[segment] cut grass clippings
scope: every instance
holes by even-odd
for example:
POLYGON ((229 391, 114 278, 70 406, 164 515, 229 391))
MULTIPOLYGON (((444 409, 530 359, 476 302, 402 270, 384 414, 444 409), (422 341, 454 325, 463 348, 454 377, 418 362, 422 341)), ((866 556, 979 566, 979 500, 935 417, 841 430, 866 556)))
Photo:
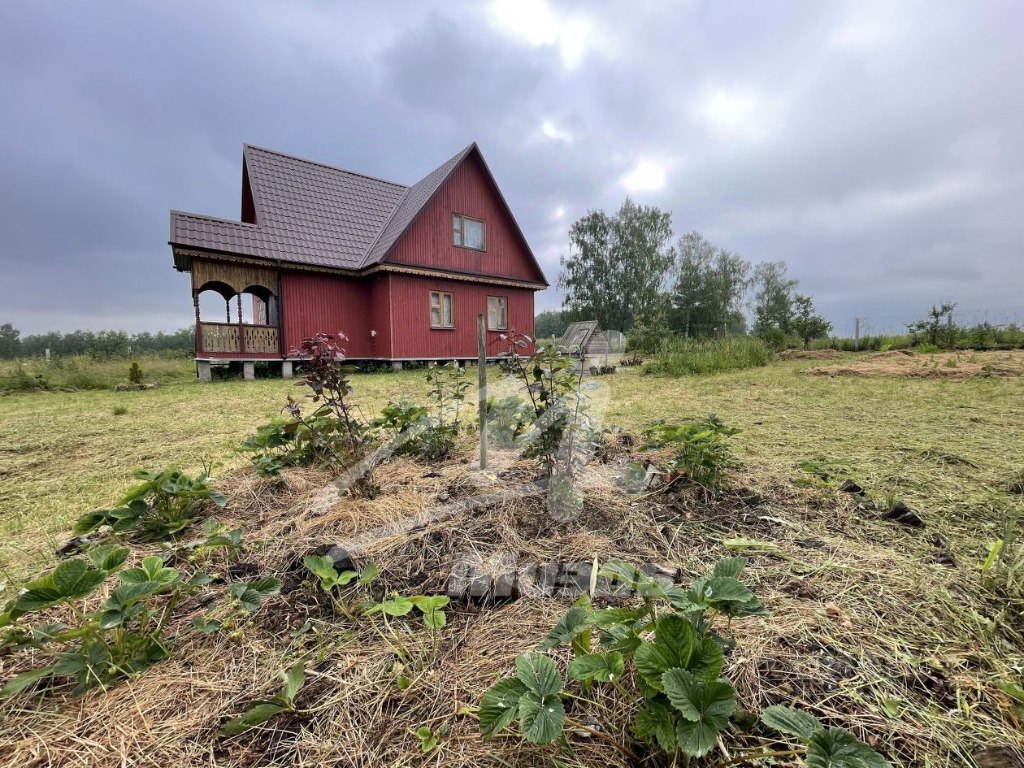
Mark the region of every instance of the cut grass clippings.
MULTIPOLYGON (((403 529, 403 519, 533 477, 535 466, 495 457, 494 474, 473 472, 474 446, 466 440, 458 457, 438 467, 400 459, 377 472, 380 494, 373 500, 342 498, 325 511, 313 505, 329 475, 291 469, 280 486, 257 478, 231 453, 231 446, 276 412, 293 387, 280 381, 175 384, 152 392, 31 394, 0 399, 8 462, 0 466, 0 494, 6 565, 15 572, 45 567, 76 515, 114 501, 129 483, 131 469, 176 463, 193 470, 205 459, 227 461, 218 482, 230 499, 223 521, 243 528, 249 549, 243 557, 262 573, 286 575, 296 555, 321 544, 353 539, 368 542, 358 557, 381 565, 381 589, 409 594, 440 590, 456 556, 475 553, 484 563, 497 552, 522 562, 585 562, 612 557, 674 564, 692 578, 730 552, 751 558, 746 577, 772 615, 733 623, 737 644, 725 669, 746 708, 792 703, 871 742, 897 766, 961 766, 986 747, 1024 749, 1024 716, 1011 693, 1024 686, 1020 604, 981 581, 980 568, 988 547, 1024 509, 1019 490, 1024 439, 1024 379, 829 378, 800 375, 813 361, 795 361, 711 376, 674 379, 621 371, 598 381, 602 423, 635 432, 659 417, 672 420, 713 412, 742 431, 730 440, 742 461, 721 498, 685 489, 634 500, 620 493, 616 480, 632 440, 609 435, 608 463, 587 468, 585 511, 572 523, 555 523, 537 499, 524 496, 403 529), (898 499, 913 508, 927 525, 922 531, 882 519, 879 511, 898 499), (847 478, 862 486, 879 509, 837 489, 847 478), (936 561, 937 535, 957 561, 953 566, 936 561)), ((383 627, 333 616, 317 591, 301 586, 272 600, 237 637, 196 634, 183 613, 174 656, 133 681, 76 699, 59 693, 0 704, 0 766, 131 764, 140 754, 164 766, 298 764, 377 765, 625 765, 602 741, 570 733, 571 751, 531 746, 512 738, 481 742, 469 706, 545 635, 572 600, 527 598, 487 610, 452 607, 449 625, 436 638, 395 621, 402 656, 383 627), (306 657, 309 682, 298 708, 235 740, 216 739, 216 729, 254 700, 274 694, 276 671, 306 657), (450 726, 439 750, 424 757, 412 730, 450 726), (404 691, 394 683, 400 673, 413 681, 404 691)), ((367 416, 400 395, 425 399, 423 372, 355 376, 356 398, 367 416)), ((605 734, 625 735, 632 712, 616 695, 598 690, 593 710, 605 734)), ((0 657, 0 678, 21 670, 24 657, 0 657)))

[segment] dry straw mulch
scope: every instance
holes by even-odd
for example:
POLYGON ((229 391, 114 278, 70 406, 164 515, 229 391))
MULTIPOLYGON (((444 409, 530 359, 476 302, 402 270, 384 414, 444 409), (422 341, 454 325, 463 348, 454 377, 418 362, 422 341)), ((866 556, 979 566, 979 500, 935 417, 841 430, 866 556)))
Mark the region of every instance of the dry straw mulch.
MULTIPOLYGON (((462 458, 437 468, 400 459, 376 471, 380 492, 374 499, 341 498, 326 508, 317 501, 330 477, 310 470, 291 470, 279 484, 241 472, 224 483, 231 502, 224 522, 243 527, 250 549, 241 556, 258 572, 279 574, 286 586, 237 634, 199 635, 188 626, 203 600, 186 606, 176 625, 175 655, 135 680, 74 699, 59 691, 17 698, 0 706, 0 766, 366 766, 612 766, 664 764, 649 756, 627 761, 601 738, 570 733, 570 749, 530 746, 511 736, 481 742, 470 708, 499 676, 512 672, 515 655, 536 646, 573 599, 528 597, 497 606, 452 606, 448 626, 434 637, 415 622, 349 619, 337 613, 319 590, 303 583, 297 559, 322 543, 354 542, 357 561, 379 563, 381 589, 409 594, 441 591, 457 557, 473 556, 499 570, 539 563, 624 559, 680 567, 687 581, 706 572, 718 558, 740 550, 752 559, 744 577, 772 615, 733 623, 737 646, 728 656, 726 675, 735 681, 744 707, 755 712, 772 703, 804 705, 831 723, 848 727, 901 766, 963 766, 979 748, 1009 745, 1024 749, 1024 731, 1010 699, 994 686, 1024 668, 1021 638, 1007 627, 985 625, 996 606, 965 572, 930 562, 927 535, 867 516, 848 496, 794 487, 752 466, 733 479, 737 488, 718 497, 687 489, 634 498, 621 493, 616 479, 627 456, 615 453, 585 471, 586 504, 580 516, 566 523, 551 518, 542 494, 526 492, 537 467, 499 455, 492 472, 475 471, 468 446, 462 458), (308 684, 297 700, 299 709, 231 740, 218 738, 217 727, 252 701, 278 692, 277 670, 305 658, 308 684), (443 745, 425 757, 411 730, 449 725, 443 745), (395 684, 400 674, 413 680, 405 691, 395 684)), ((589 709, 606 738, 626 739, 634 703, 598 686, 589 709)), ((0 657, 1 678, 44 658, 0 657)), ((555 652, 564 670, 567 652, 555 652)), ((726 759, 717 751, 707 765, 726 759)))
POLYGON ((842 357, 842 353, 836 349, 806 350, 787 349, 778 353, 778 358, 782 360, 803 360, 807 359, 814 360, 820 360, 837 359, 842 357))
POLYGON ((1024 375, 1024 351, 990 352, 954 352, 919 355, 906 350, 897 350, 872 354, 846 364, 811 368, 805 372, 810 375, 821 376, 901 377, 958 380, 982 377, 1016 377, 1024 375))

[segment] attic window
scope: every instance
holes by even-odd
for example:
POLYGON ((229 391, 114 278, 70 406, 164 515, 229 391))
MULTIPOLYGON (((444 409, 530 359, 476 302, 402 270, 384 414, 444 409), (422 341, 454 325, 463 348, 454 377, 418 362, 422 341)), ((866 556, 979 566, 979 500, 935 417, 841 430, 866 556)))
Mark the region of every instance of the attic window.
POLYGON ((456 214, 453 214, 453 245, 478 250, 485 250, 485 225, 483 221, 456 214))

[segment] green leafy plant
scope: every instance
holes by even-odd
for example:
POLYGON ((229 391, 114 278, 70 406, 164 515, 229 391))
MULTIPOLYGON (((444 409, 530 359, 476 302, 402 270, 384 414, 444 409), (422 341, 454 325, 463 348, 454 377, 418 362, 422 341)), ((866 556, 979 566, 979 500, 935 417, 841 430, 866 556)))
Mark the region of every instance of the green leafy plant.
POLYGON ((266 598, 279 593, 282 583, 274 577, 267 576, 251 580, 236 582, 229 585, 227 592, 228 601, 216 605, 202 616, 195 617, 192 622, 193 627, 206 635, 223 630, 237 630, 240 624, 246 620, 262 606, 266 598))
POLYGON ((405 616, 409 614, 415 609, 420 614, 425 626, 430 629, 435 630, 442 628, 447 624, 447 616, 443 610, 451 600, 445 595, 429 596, 420 595, 407 597, 394 594, 389 598, 369 605, 364 612, 366 616, 381 613, 390 616, 405 616))
POLYGON ((430 386, 429 393, 436 406, 436 416, 431 418, 416 440, 416 452, 428 461, 441 461, 447 459, 456 449, 458 437, 462 430, 461 411, 467 392, 471 385, 466 375, 465 369, 454 363, 432 367, 427 374, 427 382, 430 386))
MULTIPOLYGON (((607 741, 633 763, 638 744, 662 751, 675 763, 708 754, 731 727, 737 727, 738 707, 734 685, 722 676, 726 640, 712 627, 712 618, 762 615, 765 608, 739 580, 747 558, 731 557, 718 561, 711 573, 686 588, 646 574, 624 561, 612 560, 598 571, 613 593, 627 592, 639 598, 639 606, 595 609, 584 595, 558 622, 540 645, 541 651, 569 644, 573 654, 567 673, 587 693, 593 685, 609 685, 638 704, 631 731, 636 743, 622 745, 601 729, 595 730, 566 716, 564 698, 574 699, 574 713, 589 700, 564 689, 566 684, 552 660, 540 652, 523 653, 516 660, 516 676, 500 679, 482 698, 478 711, 481 734, 488 739, 517 722, 520 735, 531 743, 544 744, 565 738, 565 729, 582 730, 607 741)), ((841 729, 824 729, 811 716, 798 713, 789 719, 803 718, 807 749, 751 755, 751 759, 805 753, 810 768, 878 768, 885 764, 879 756, 841 729)), ((770 708, 765 725, 782 723, 770 708)))
MULTIPOLYGON (((289 396, 283 411, 288 418, 275 420, 258 428, 255 434, 243 441, 236 450, 250 454, 252 462, 260 476, 277 477, 288 466, 332 466, 347 468, 357 465, 372 445, 373 437, 365 424, 356 416, 351 396, 353 391, 350 378, 357 368, 345 362, 345 351, 340 345, 347 338, 342 334, 319 333, 302 341, 298 348, 291 351, 291 356, 301 358, 303 375, 296 385, 308 388, 306 395, 316 406, 311 412, 305 414, 298 402, 289 396)), ((373 488, 372 480, 367 473, 354 480, 352 491, 367 493, 373 488)))
POLYGON ((726 426, 713 414, 705 418, 677 424, 658 424, 645 431, 648 449, 671 448, 674 452, 668 461, 657 466, 668 476, 668 480, 683 479, 711 490, 718 490, 722 483, 724 472, 737 462, 725 439, 737 433, 737 429, 726 426))
POLYGON ((503 357, 524 385, 533 413, 533 427, 524 437, 526 445, 525 456, 540 458, 547 474, 552 474, 555 470, 564 435, 568 432, 571 441, 578 416, 585 402, 580 389, 583 373, 582 367, 578 367, 573 356, 561 353, 552 346, 537 346, 532 354, 524 359, 520 354, 532 344, 531 338, 514 330, 500 336, 509 345, 503 357))
POLYGON ((303 558, 303 564, 311 573, 317 577, 323 590, 329 592, 337 587, 346 586, 354 581, 358 581, 359 585, 368 586, 376 579, 379 573, 379 569, 374 563, 370 563, 361 571, 345 570, 340 572, 336 570, 334 560, 327 556, 310 555, 303 558))
POLYGON ((772 730, 796 738, 807 747, 804 756, 808 768, 887 768, 888 762, 870 747, 857 739, 848 731, 842 728, 826 728, 813 715, 784 705, 772 705, 762 712, 761 721, 772 730))
POLYGON ((550 658, 540 653, 525 653, 516 658, 516 676, 501 680, 484 695, 479 708, 479 720, 481 733, 486 737, 492 737, 514 722, 518 721, 521 734, 527 741, 537 744, 549 743, 561 737, 566 717, 562 696, 564 681, 550 658))
POLYGON ((219 730, 219 735, 226 737, 236 736, 267 721, 281 712, 296 712, 295 698, 305 685, 305 671, 304 666, 300 661, 281 673, 283 684, 280 692, 273 697, 252 702, 241 715, 227 721, 219 730))
POLYGON ((203 522, 202 526, 207 536, 199 545, 200 550, 206 551, 221 549, 237 552, 243 548, 243 538, 241 529, 236 528, 230 530, 220 521, 215 518, 209 518, 203 522))
POLYGON ((180 533, 201 517, 206 501, 225 508, 227 501, 226 497, 211 487, 209 476, 206 472, 194 477, 188 476, 173 467, 159 472, 135 471, 134 478, 143 481, 132 487, 119 501, 120 507, 90 512, 80 517, 74 527, 75 534, 84 535, 106 524, 116 534, 130 534, 146 540, 165 539, 180 533))
POLYGON ((398 442, 395 452, 400 455, 405 454, 414 454, 418 452, 418 442, 416 438, 418 434, 427 424, 429 412, 427 408, 402 397, 398 402, 392 402, 383 408, 379 416, 371 422, 371 426, 381 429, 392 439, 398 442))
POLYGON ((436 731, 428 726, 423 726, 410 733, 419 739, 422 753, 428 754, 439 746, 447 735, 449 730, 448 724, 442 724, 436 731))
POLYGON ((61 646, 61 650, 54 652, 54 663, 18 675, 7 682, 0 695, 9 696, 22 692, 44 678, 70 678, 74 680, 76 693, 98 686, 106 687, 121 678, 132 676, 168 656, 170 646, 163 635, 165 626, 181 597, 210 580, 202 573, 184 582, 176 569, 164 566, 160 557, 152 556, 143 559, 139 566, 120 571, 117 585, 96 611, 82 611, 77 603, 96 591, 128 558, 127 548, 109 544, 89 550, 87 558, 74 558, 61 563, 50 573, 28 583, 24 592, 8 605, 0 618, 0 627, 13 625, 25 616, 63 604, 75 618, 75 626, 43 625, 38 632, 20 634, 32 638, 36 647, 61 646))
POLYGON ((430 386, 429 393, 436 404, 438 427, 450 427, 455 434, 459 434, 461 408, 466 398, 466 393, 472 385, 467 378, 465 369, 454 363, 436 366, 428 370, 426 380, 430 386))
POLYGON ((509 448, 514 446, 519 438, 533 421, 533 411, 520 396, 509 395, 499 399, 489 398, 487 402, 487 423, 489 439, 497 447, 509 448))

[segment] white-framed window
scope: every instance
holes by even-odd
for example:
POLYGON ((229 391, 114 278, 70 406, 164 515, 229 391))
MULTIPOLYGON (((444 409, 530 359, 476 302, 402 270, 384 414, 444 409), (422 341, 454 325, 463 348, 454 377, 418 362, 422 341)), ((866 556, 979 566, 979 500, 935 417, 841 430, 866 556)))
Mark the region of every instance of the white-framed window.
POLYGON ((471 218, 458 214, 453 214, 452 220, 453 226, 453 245, 478 250, 485 250, 485 225, 483 221, 471 218))
POLYGON ((430 291, 430 319, 432 328, 454 328, 454 304, 453 295, 449 293, 430 291))
POLYGON ((499 297, 489 296, 487 300, 487 308, 488 330, 507 330, 508 325, 507 320, 507 297, 499 297))

